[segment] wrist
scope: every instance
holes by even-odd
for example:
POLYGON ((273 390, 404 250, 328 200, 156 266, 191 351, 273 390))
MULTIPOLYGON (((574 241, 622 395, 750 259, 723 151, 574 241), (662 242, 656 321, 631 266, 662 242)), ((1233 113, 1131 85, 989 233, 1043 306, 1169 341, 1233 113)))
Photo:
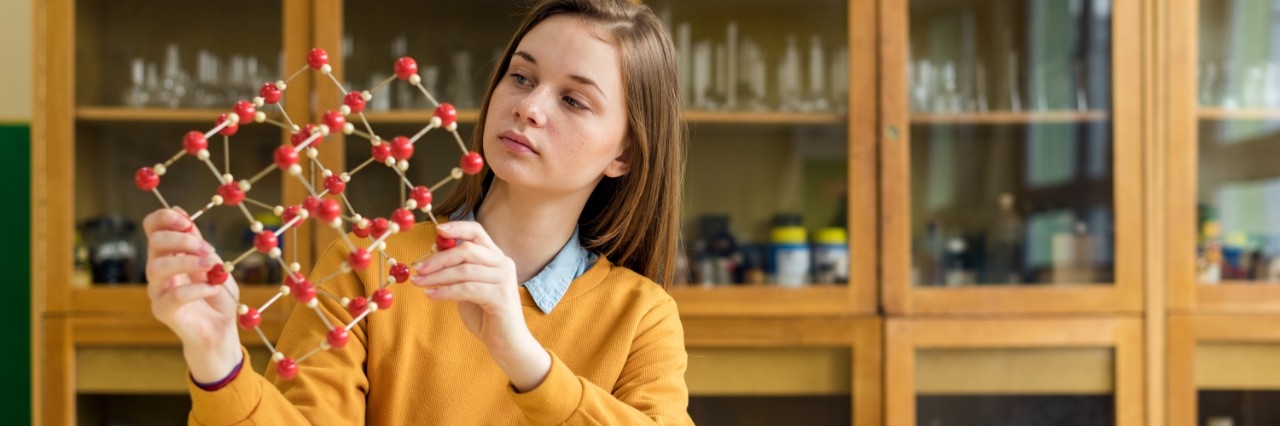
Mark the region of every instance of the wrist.
POLYGON ((551 359, 549 354, 543 346, 530 334, 526 333, 524 337, 517 340, 508 350, 493 354, 495 361, 507 376, 513 387, 519 392, 526 392, 535 388, 544 381, 551 367, 551 359))
POLYGON ((237 338, 224 339, 218 344, 212 346, 200 345, 195 345, 184 343, 183 348, 184 356, 191 374, 191 378, 198 383, 215 383, 225 378, 244 362, 244 357, 237 338))

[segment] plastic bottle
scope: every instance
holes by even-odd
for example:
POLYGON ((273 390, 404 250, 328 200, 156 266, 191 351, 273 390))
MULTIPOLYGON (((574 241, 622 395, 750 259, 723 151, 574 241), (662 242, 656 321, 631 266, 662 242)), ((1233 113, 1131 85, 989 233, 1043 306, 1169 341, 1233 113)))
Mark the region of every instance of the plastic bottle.
POLYGON ((819 229, 815 235, 814 256, 814 283, 830 284, 834 283, 839 284, 848 283, 849 265, 849 253, 847 231, 843 228, 830 227, 819 229))
POLYGON ((803 286, 807 283, 810 272, 810 252, 807 242, 807 232, 803 227, 793 225, 774 227, 771 233, 772 249, 776 271, 775 280, 779 286, 794 287, 803 286))

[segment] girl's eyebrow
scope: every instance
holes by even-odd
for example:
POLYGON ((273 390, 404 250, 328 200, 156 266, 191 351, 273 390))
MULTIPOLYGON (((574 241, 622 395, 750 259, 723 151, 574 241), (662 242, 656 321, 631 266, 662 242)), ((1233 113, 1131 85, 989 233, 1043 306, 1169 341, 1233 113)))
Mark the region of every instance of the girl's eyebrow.
MULTIPOLYGON (((600 94, 603 98, 608 99, 608 97, 605 93, 595 81, 587 77, 576 75, 570 75, 571 79, 581 84, 594 87, 600 94)), ((536 59, 530 54, 524 51, 517 51, 513 54, 522 58, 535 65, 537 64, 536 59)))

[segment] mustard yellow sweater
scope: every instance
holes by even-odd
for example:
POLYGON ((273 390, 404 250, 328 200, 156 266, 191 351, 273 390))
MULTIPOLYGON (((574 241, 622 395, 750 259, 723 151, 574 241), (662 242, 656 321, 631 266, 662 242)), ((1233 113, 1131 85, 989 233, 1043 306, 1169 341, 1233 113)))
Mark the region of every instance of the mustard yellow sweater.
MULTIPOLYGON (((466 330, 453 303, 433 301, 407 282, 393 285, 394 301, 390 309, 376 311, 351 330, 347 346, 322 351, 300 363, 296 379, 285 381, 276 377, 272 363, 264 377, 246 366, 225 388, 211 392, 189 385, 193 406, 188 422, 194 425, 262 424, 267 425, 320 424, 434 425, 579 424, 633 425, 638 424, 693 424, 687 413, 688 392, 684 379, 687 361, 682 328, 673 299, 656 283, 602 257, 573 283, 551 314, 541 313, 525 288, 520 288, 525 317, 531 332, 552 355, 552 366, 544 382, 529 392, 516 394, 481 343, 466 330)), ((277 342, 279 349, 295 359, 324 341, 326 327, 313 310, 297 304, 277 342)), ((388 239, 388 254, 402 262, 412 262, 428 251, 436 238, 429 222, 388 239)), ((378 285, 378 261, 358 276, 353 272, 318 286, 321 290, 337 296, 369 296, 378 285)), ((311 277, 322 277, 337 269, 349 250, 339 240, 321 256, 311 277)), ((333 299, 320 296, 321 307, 335 324, 350 322, 351 316, 333 299)))

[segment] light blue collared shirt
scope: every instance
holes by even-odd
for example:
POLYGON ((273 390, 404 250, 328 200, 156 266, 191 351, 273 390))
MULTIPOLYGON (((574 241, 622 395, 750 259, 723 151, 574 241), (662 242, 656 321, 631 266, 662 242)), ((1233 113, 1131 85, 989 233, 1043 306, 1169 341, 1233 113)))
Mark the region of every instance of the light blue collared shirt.
MULTIPOLYGON (((530 293, 538 308, 545 314, 549 314, 562 298, 567 291, 572 281, 582 275, 594 264, 598 257, 595 253, 590 252, 581 245, 579 238, 579 228, 575 226, 574 232, 562 248, 544 269, 529 280, 522 284, 530 293)), ((474 212, 469 211, 454 220, 475 221, 474 212)))

